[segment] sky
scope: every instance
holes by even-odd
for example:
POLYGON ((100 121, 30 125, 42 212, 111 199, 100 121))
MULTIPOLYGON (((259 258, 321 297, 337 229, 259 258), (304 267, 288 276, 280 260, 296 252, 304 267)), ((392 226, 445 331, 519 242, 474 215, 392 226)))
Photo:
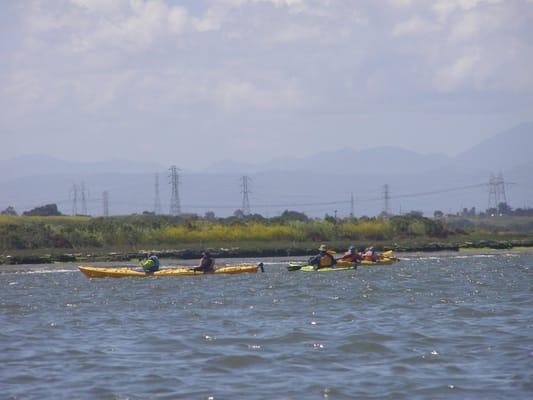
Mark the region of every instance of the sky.
POLYGON ((0 10, 0 159, 38 153, 65 159, 88 161, 114 159, 149 160, 198 171, 217 161, 262 162, 278 157, 297 157, 344 148, 364 149, 383 145, 398 146, 424 153, 439 152, 454 155, 501 131, 533 118, 533 0, 79 0, 2 0, 0 10))

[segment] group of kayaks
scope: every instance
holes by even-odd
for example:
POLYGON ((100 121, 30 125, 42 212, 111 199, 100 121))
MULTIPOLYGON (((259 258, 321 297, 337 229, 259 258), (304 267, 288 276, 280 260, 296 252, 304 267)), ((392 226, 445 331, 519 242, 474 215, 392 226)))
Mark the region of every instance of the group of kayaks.
POLYGON ((327 272, 347 270, 355 269, 359 266, 365 266, 388 265, 392 264, 400 260, 394 256, 392 251, 388 251, 381 254, 380 258, 375 261, 367 260, 362 260, 358 263, 348 262, 340 260, 337 260, 336 264, 332 267, 316 269, 314 266, 303 263, 289 263, 287 269, 290 271, 313 272, 327 272))
MULTIPOLYGON (((152 276, 156 277, 179 276, 195 276, 204 275, 205 273, 201 271, 196 271, 189 267, 166 268, 152 273, 148 273, 137 270, 131 267, 102 267, 78 266, 79 270, 88 278, 127 277, 143 277, 152 276)), ((316 269, 312 266, 304 263, 289 263, 287 269, 290 271, 313 272, 327 272, 349 270, 355 269, 360 266, 389 265, 399 261, 390 251, 382 254, 381 258, 377 261, 372 261, 364 260, 357 264, 340 261, 333 267, 316 269)), ((226 274, 256 273, 263 265, 248 265, 227 265, 216 269, 213 273, 209 273, 209 275, 226 274)))

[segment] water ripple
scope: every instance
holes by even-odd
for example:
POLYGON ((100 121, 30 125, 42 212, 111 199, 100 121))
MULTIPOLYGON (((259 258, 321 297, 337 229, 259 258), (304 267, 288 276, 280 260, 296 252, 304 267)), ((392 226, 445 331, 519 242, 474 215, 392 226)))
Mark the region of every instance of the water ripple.
POLYGON ((492 254, 488 256, 414 256, 394 266, 369 268, 326 274, 288 273, 283 262, 269 261, 266 274, 149 279, 89 280, 69 267, 54 271, 36 270, 32 273, 0 273, 0 385, 3 398, 41 399, 46 398, 160 399, 191 398, 291 399, 295 398, 368 399, 529 398, 533 392, 533 345, 530 337, 533 327, 533 256, 526 254, 492 254))

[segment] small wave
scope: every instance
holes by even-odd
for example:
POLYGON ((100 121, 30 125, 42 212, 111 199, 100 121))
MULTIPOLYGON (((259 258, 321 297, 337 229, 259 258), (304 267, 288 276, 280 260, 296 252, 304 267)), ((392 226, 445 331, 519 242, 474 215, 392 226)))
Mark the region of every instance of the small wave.
POLYGON ((67 269, 63 269, 59 270, 41 270, 31 271, 17 272, 17 274, 22 274, 20 275, 29 274, 44 274, 63 273, 69 273, 78 272, 77 270, 67 269))
POLYGON ((496 255, 482 254, 475 254, 471 255, 465 255, 455 256, 451 258, 459 259, 463 259, 478 258, 492 258, 496 257, 496 255))

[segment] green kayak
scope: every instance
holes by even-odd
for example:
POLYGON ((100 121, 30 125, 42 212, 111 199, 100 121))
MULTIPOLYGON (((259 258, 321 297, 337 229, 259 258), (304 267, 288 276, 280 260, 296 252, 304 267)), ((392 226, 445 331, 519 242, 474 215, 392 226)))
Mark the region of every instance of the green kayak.
POLYGON ((299 270, 303 272, 334 272, 338 271, 355 270, 356 268, 355 266, 343 267, 322 268, 315 270, 313 266, 309 265, 308 265, 301 267, 299 270))

